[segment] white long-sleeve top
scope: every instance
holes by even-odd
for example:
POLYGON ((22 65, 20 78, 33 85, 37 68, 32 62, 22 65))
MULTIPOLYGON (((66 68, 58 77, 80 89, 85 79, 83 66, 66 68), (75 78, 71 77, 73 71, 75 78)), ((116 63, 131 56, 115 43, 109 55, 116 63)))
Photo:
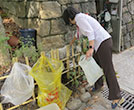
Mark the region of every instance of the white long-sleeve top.
POLYGON ((76 37, 78 36, 77 33, 79 33, 79 37, 82 33, 82 35, 87 36, 89 41, 94 40, 94 47, 96 52, 102 42, 107 39, 111 37, 111 36, 100 24, 96 19, 88 15, 83 13, 80 13, 76 15, 75 18, 76 24, 79 28, 80 29, 76 31, 80 31, 76 33, 76 37))

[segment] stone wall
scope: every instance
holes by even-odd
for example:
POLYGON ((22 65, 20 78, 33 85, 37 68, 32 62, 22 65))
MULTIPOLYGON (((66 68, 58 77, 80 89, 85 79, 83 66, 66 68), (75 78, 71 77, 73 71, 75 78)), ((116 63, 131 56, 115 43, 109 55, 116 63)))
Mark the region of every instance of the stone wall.
POLYGON ((65 45, 66 36, 67 37, 68 37, 72 36, 72 32, 69 31, 68 27, 65 26, 64 22, 61 17, 64 10, 67 6, 73 6, 78 9, 82 12, 86 13, 90 13, 91 15, 95 15, 96 13, 96 7, 95 0, 0 0, 1 6, 8 14, 9 15, 14 19, 17 24, 23 28, 32 28, 36 29, 38 34, 37 41, 38 42, 42 42, 44 45, 44 49, 49 50, 53 47, 54 48, 60 47, 64 45, 65 45))
POLYGON ((123 10, 122 25, 122 33, 121 46, 121 50, 123 50, 132 47, 130 46, 134 46, 134 0, 123 0, 123 10))
MULTIPOLYGON (((7 50, 7 48, 4 47, 4 48, 2 47, 4 45, 0 46, 0 71, 3 71, 1 70, 1 67, 5 66, 5 65, 7 66, 10 61, 10 57, 9 57, 9 51, 7 50), (4 49, 4 53, 2 52, 2 48, 4 49), (5 55, 4 53, 6 53, 5 55)), ((0 38, 5 37, 5 29, 4 29, 3 23, 2 23, 2 19, 0 15, 0 38)), ((6 42, 5 43, 4 42, 0 42, 6 44, 6 42)), ((1 73, 1 72, 0 73, 1 73)))

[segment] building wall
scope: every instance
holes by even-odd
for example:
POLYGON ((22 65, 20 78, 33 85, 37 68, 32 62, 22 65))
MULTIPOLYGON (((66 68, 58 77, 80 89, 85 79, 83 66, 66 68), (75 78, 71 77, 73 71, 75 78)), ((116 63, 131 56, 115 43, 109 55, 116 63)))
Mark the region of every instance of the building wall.
POLYGON ((123 15, 122 22, 122 33, 121 46, 121 50, 123 50, 132 47, 130 46, 134 46, 134 0, 123 0, 123 13, 122 17, 123 15))
POLYGON ((71 38, 72 34, 72 31, 66 27, 62 18, 61 17, 63 12, 65 8, 69 6, 73 6, 78 9, 82 12, 86 13, 90 13, 90 15, 95 15, 96 13, 96 7, 95 0, 0 0, 0 5, 15 21, 20 27, 25 28, 33 28, 37 30, 37 34, 38 34, 37 38, 37 42, 42 42, 44 46, 44 50, 49 50, 52 48, 62 47, 66 43, 65 41, 66 39, 69 43, 68 39, 71 38))

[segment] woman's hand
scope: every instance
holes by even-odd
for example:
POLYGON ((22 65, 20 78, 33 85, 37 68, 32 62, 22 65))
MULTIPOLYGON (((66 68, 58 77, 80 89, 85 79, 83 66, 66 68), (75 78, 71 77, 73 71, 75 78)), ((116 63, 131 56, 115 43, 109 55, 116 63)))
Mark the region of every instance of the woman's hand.
POLYGON ((91 48, 86 52, 86 59, 87 59, 93 55, 94 50, 95 49, 91 48))
POLYGON ((89 49, 86 53, 86 59, 87 59, 93 55, 94 49, 94 40, 90 40, 92 41, 89 41, 89 49))

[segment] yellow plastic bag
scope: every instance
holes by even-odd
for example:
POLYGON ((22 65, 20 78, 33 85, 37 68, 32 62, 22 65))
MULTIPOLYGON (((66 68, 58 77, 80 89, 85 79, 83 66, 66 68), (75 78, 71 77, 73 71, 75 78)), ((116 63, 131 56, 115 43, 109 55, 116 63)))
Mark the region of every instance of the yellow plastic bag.
POLYGON ((72 92, 67 88, 65 87, 67 86, 61 85, 61 90, 58 90, 56 87, 55 90, 53 90, 48 93, 43 92, 39 90, 38 97, 38 104, 41 108, 41 106, 45 106, 52 103, 56 103, 61 109, 62 110, 64 110, 64 108, 66 104, 66 103, 69 99, 70 96, 72 92))
POLYGON ((30 73, 36 81, 39 87, 38 96, 38 104, 40 107, 45 106, 51 103, 57 103, 59 107, 63 110, 65 106, 65 105, 69 98, 72 92, 61 83, 61 76, 63 68, 63 63, 61 61, 53 59, 48 58, 43 55, 42 55, 35 65, 33 67, 30 73))

